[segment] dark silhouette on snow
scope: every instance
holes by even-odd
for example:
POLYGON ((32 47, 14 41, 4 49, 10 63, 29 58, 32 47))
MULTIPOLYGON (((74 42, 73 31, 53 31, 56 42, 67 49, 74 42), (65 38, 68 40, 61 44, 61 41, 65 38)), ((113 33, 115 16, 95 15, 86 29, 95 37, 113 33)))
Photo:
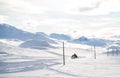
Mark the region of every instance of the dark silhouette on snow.
POLYGON ((75 59, 79 57, 74 53, 71 57, 71 59, 75 59))

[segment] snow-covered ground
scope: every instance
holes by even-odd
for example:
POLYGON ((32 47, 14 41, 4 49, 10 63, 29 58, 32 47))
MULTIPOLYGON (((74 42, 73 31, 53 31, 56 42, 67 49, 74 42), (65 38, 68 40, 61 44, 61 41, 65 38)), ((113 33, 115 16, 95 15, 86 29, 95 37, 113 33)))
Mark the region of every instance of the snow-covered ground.
POLYGON ((41 50, 25 48, 21 48, 17 46, 9 45, 6 43, 0 42, 0 78, 120 78, 120 71, 119 73, 120 67, 120 57, 118 56, 108 56, 105 54, 106 50, 105 48, 96 47, 97 59, 94 59, 94 55, 93 48, 91 50, 91 46, 82 45, 76 44, 65 43, 65 58, 66 63, 63 67, 62 56, 63 51, 62 48, 62 42, 61 45, 60 43, 58 48, 50 48, 45 50, 41 50), (73 54, 75 53, 80 57, 76 59, 71 59, 71 55, 73 54))

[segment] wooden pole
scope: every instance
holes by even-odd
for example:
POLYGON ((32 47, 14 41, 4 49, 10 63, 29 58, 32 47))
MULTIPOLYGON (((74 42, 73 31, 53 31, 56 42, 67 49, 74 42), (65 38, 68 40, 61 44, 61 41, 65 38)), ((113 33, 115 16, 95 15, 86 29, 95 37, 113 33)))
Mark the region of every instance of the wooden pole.
POLYGON ((94 59, 96 59, 96 49, 94 44, 94 59))
POLYGON ((64 41, 63 44, 63 65, 65 65, 65 52, 64 41))

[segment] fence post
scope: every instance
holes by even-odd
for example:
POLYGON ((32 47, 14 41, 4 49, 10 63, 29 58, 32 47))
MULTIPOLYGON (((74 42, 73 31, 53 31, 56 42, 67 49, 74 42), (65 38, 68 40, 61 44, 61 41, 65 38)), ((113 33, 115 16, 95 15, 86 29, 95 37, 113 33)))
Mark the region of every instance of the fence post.
POLYGON ((94 59, 96 59, 96 48, 94 44, 94 59))
POLYGON ((65 65, 65 52, 64 41, 63 44, 63 65, 65 65))

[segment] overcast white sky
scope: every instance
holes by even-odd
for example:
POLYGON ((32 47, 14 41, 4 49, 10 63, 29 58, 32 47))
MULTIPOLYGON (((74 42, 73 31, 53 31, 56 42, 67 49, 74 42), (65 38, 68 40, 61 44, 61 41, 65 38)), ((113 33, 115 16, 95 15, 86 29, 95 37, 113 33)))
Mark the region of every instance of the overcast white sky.
POLYGON ((86 36, 93 37, 97 36, 98 37, 109 37, 113 35, 120 35, 120 0, 0 0, 0 23, 7 23, 16 26, 16 27, 27 31, 33 32, 39 32, 52 33, 54 32, 59 33, 63 33, 71 35, 75 37, 82 36, 86 36))

